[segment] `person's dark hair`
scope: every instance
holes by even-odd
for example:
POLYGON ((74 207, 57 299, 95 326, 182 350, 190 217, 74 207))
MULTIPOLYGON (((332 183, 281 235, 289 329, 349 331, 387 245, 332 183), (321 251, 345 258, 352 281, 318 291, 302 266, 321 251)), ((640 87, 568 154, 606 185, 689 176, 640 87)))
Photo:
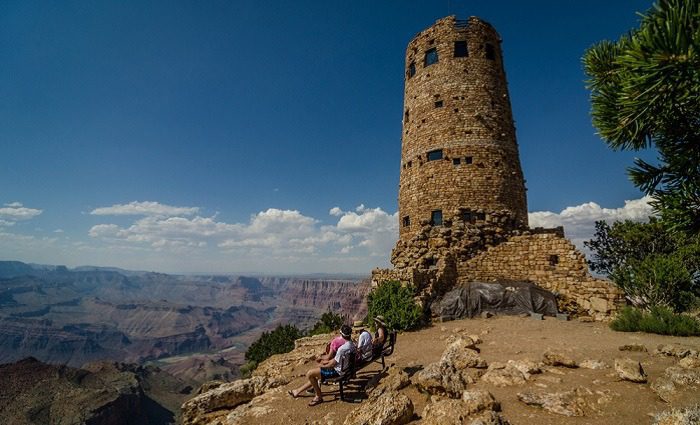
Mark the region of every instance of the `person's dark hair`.
POLYGON ((352 331, 351 327, 349 325, 345 324, 341 326, 340 331, 341 335, 344 339, 349 340, 351 339, 352 331))

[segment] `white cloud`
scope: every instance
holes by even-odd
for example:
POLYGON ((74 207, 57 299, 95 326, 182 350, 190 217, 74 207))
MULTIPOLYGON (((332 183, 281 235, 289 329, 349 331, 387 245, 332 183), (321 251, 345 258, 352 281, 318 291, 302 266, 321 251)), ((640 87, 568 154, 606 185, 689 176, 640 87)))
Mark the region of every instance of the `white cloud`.
POLYGON ((610 222, 620 220, 645 221, 654 213, 648 202, 652 199, 648 196, 634 200, 626 200, 623 207, 617 208, 604 208, 594 202, 590 202, 575 206, 571 206, 564 209, 559 213, 545 211, 529 212, 529 221, 530 227, 542 227, 549 228, 563 226, 566 234, 579 248, 583 248, 583 241, 588 240, 593 236, 596 221, 603 220, 610 222))
POLYGON ((156 202, 142 203, 133 203, 97 209, 90 214, 100 215, 136 213, 136 211, 153 213, 136 220, 126 226, 109 223, 96 224, 89 231, 89 236, 108 245, 128 245, 146 247, 158 251, 201 253, 214 251, 217 255, 222 254, 259 261, 263 259, 292 262, 317 261, 337 254, 341 257, 382 257, 380 265, 386 265, 390 251, 398 236, 397 214, 389 214, 378 208, 367 208, 362 204, 353 211, 344 211, 337 207, 330 209, 329 215, 338 219, 332 224, 322 224, 320 220, 304 215, 299 211, 272 208, 253 214, 246 223, 227 223, 214 217, 175 215, 167 215, 163 212, 183 211, 194 214, 199 208, 165 206, 156 202))
POLYGON ((134 215, 157 216, 173 216, 184 215, 188 216, 198 213, 200 208, 194 207, 179 207, 148 201, 142 202, 134 201, 127 204, 116 204, 109 207, 102 207, 94 209, 89 213, 92 215, 134 215))
POLYGON ((37 209, 24 207, 22 203, 16 202, 6 203, 0 210, 0 226, 12 226, 18 221, 29 220, 39 215, 43 212, 41 209, 37 209))

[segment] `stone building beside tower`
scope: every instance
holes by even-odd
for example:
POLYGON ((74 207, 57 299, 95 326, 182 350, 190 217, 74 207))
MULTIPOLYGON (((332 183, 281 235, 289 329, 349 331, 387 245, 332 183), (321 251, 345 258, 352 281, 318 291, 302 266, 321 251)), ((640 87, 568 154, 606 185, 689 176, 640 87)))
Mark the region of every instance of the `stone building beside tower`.
POLYGON ((408 44, 405 62, 405 82, 399 193, 399 240, 392 253, 393 269, 373 270, 373 281, 376 285, 391 279, 417 286, 419 301, 427 306, 448 289, 476 281, 529 281, 556 293, 561 310, 601 319, 610 315, 621 301, 621 293, 607 281, 590 277, 584 257, 564 235, 563 229, 529 229, 528 224, 525 181, 521 167, 503 63, 500 36, 490 24, 475 17, 463 21, 449 15, 416 35, 408 44))

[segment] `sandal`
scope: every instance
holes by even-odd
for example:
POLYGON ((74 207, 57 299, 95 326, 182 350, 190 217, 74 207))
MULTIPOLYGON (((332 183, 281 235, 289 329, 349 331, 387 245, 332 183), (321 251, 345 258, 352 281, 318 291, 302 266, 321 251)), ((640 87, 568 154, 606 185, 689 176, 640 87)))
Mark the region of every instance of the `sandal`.
POLYGON ((287 393, 289 395, 293 398, 295 399, 299 396, 296 394, 295 394, 293 390, 288 390, 287 393))
POLYGON ((316 398, 316 396, 313 400, 308 403, 308 406, 315 406, 322 403, 323 401, 323 399, 321 398, 316 398))

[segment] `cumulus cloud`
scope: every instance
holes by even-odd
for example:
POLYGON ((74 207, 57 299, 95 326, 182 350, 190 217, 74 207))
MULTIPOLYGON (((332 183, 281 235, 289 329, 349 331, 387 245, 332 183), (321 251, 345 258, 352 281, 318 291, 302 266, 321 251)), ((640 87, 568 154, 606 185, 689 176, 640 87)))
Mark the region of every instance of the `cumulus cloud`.
POLYGON ((24 207, 22 203, 16 202, 10 202, 12 203, 7 203, 2 207, 0 207, 0 226, 12 226, 18 221, 29 220, 41 214, 44 210, 24 207))
POLYGON ((548 228, 560 226, 564 226, 566 234, 579 248, 583 247, 583 241, 590 239, 593 235, 595 222, 601 220, 610 222, 620 220, 645 221, 653 214, 653 209, 649 203, 651 199, 649 196, 634 200, 626 200, 621 208, 605 208, 594 202, 590 202, 575 206, 567 207, 558 213, 547 211, 540 211, 528 213, 530 227, 544 227, 548 228))
POLYGON ((94 209, 89 213, 92 215, 129 215, 162 216, 177 216, 182 215, 189 216, 199 212, 199 207, 179 207, 148 201, 142 202, 134 201, 127 204, 116 204, 109 207, 102 207, 94 209))
POLYGON ((96 215, 123 214, 138 211, 142 214, 151 213, 125 226, 109 223, 97 224, 88 231, 91 237, 108 243, 129 244, 136 246, 148 246, 153 250, 194 251, 214 248, 238 256, 256 256, 297 261, 312 258, 328 258, 332 255, 347 256, 381 256, 386 260, 398 236, 397 214, 388 214, 380 208, 367 208, 362 204, 353 211, 344 211, 336 206, 328 212, 334 223, 324 225, 321 220, 303 214, 299 211, 270 208, 252 215, 248 221, 243 223, 228 223, 213 217, 194 215, 200 208, 165 206, 156 202, 133 202, 129 204, 97 209, 91 213, 96 215), (170 213, 182 211, 194 216, 165 214, 165 210, 170 213))

